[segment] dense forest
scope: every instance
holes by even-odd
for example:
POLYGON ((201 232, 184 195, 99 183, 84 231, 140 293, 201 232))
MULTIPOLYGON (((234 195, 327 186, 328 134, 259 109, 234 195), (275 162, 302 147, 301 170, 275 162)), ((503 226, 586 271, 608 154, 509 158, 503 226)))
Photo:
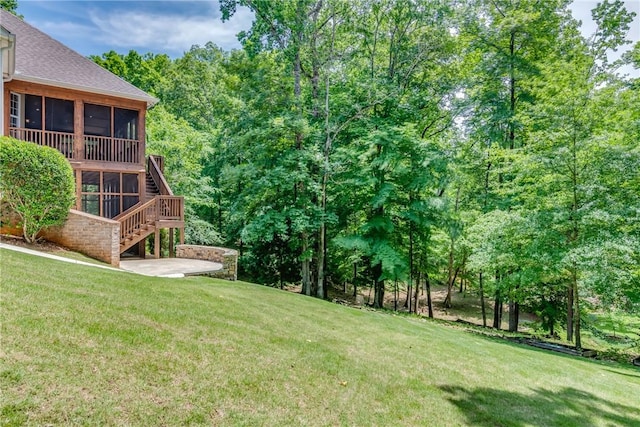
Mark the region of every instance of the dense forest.
POLYGON ((624 63, 640 69, 640 42, 615 62, 609 55, 629 42, 625 39, 633 18, 618 0, 601 2, 591 13, 598 28, 588 38, 582 35, 564 0, 417 0, 300 0, 281 2, 265 0, 222 0, 220 9, 227 20, 239 5, 248 6, 256 17, 249 31, 238 34, 244 49, 227 52, 210 43, 193 47, 176 60, 162 54, 106 53, 91 59, 162 100, 148 114, 148 151, 166 156, 169 180, 176 194, 185 194, 188 215, 187 240, 193 243, 226 245, 240 250, 240 269, 246 279, 272 285, 299 283, 304 294, 325 298, 329 286, 348 284, 350 290, 373 287, 373 305, 381 308, 386 294, 400 288, 407 294, 407 309, 416 313, 434 284, 447 286, 445 305, 451 305, 451 292, 461 284, 480 295, 485 325, 500 325, 503 310, 509 314, 509 329, 517 330, 520 310, 536 313, 551 334, 558 327, 580 348, 581 315, 591 310, 640 312, 640 79, 627 78, 618 71, 624 63))

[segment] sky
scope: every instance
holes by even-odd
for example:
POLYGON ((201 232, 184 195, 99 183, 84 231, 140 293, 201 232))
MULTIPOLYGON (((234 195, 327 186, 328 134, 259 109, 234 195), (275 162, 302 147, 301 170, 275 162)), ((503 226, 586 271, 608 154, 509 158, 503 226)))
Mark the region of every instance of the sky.
MULTIPOLYGON (((174 58, 179 57, 193 45, 203 45, 209 41, 226 50, 241 48, 237 38, 239 32, 250 28, 253 18, 252 12, 245 8, 240 8, 230 20, 222 23, 218 0, 202 1, 151 1, 147 0, 129 1, 72 1, 50 0, 19 0, 18 13, 22 14, 26 21, 85 56, 102 54, 111 50, 125 54, 132 49, 142 53, 165 53, 174 58)), ((597 4, 597 0, 575 0, 571 6, 573 16, 583 22, 582 32, 588 36, 596 29, 591 20, 591 9, 597 4)), ((636 16, 628 37, 635 42, 640 41, 640 0, 624 0, 627 10, 635 12, 636 16)), ((635 77, 640 77, 640 70, 626 68, 622 71, 635 77)))

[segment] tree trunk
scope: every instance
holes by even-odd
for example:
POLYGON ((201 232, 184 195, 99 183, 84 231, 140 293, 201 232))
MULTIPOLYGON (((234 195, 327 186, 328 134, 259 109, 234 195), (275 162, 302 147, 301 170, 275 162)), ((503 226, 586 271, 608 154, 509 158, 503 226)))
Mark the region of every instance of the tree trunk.
MULTIPOLYGON (((302 286, 301 293, 309 296, 312 294, 310 274, 310 260, 304 258, 301 263, 302 275, 302 286)), ((308 238, 305 232, 302 235, 302 252, 305 256, 308 249, 308 238)))
POLYGON ((501 296, 499 290, 497 290, 495 295, 494 306, 494 311, 493 328, 496 329, 500 329, 501 327, 502 315, 502 301, 501 296))
POLYGON ((385 285, 384 280, 380 280, 382 273, 382 264, 380 263, 376 265, 372 269, 373 274, 374 286, 374 308, 383 308, 384 298, 385 285))
MULTIPOLYGON (((413 224, 414 223, 410 222, 409 227, 409 279, 407 291, 407 296, 405 304, 405 307, 407 307, 410 314, 412 311, 412 300, 411 298, 412 294, 413 280, 412 282, 413 276, 413 262, 414 264, 413 255, 413 224)), ((410 197, 410 204, 412 201, 412 197, 410 197)))
POLYGON ((575 343, 576 349, 581 350, 581 326, 580 307, 578 293, 577 268, 574 262, 572 280, 573 296, 575 309, 574 314, 575 336, 575 343))
POLYGON ((420 282, 421 276, 420 278, 420 274, 418 271, 417 275, 414 288, 415 288, 414 301, 413 307, 414 313, 418 314, 419 306, 419 294, 420 282))
MULTIPOLYGON (((320 225, 317 258, 317 279, 316 296, 321 299, 325 299, 325 272, 326 242, 326 226, 323 218, 320 225)), ((326 186, 323 184, 323 193, 321 196, 323 200, 322 205, 323 212, 326 211, 326 186)))
MULTIPOLYGON (((455 239, 452 231, 450 238, 450 248, 448 262, 448 273, 447 294, 443 304, 445 308, 451 308, 452 304, 452 289, 455 283, 456 278, 458 273, 459 267, 454 271, 454 261, 455 239)), ((458 187, 456 193, 456 197, 455 201, 454 212, 458 212, 459 201, 460 197, 460 187, 458 187)))
POLYGON ((573 299, 574 291, 573 284, 567 290, 567 322, 566 327, 567 337, 567 341, 572 342, 573 340, 573 325, 574 321, 573 314, 573 307, 574 303, 573 299))
POLYGON ((429 275, 425 274, 426 279, 425 281, 427 302, 428 312, 428 316, 429 318, 433 318, 433 308, 431 296, 431 289, 429 275))
POLYGON ((480 295, 481 309, 483 325, 485 328, 487 325, 486 313, 485 304, 484 292, 483 283, 483 274, 481 271, 479 274, 479 287, 480 295))
POLYGON ((445 308, 451 308, 452 304, 452 289, 455 282, 456 276, 454 273, 454 268, 453 264, 454 258, 454 240, 452 237, 450 240, 450 249, 448 257, 448 272, 447 289, 447 293, 443 304, 445 308))
POLYGON ((509 332, 517 332, 518 328, 519 318, 519 304, 512 299, 509 302, 509 332))
POLYGON ((394 283, 394 311, 397 311, 398 307, 399 291, 398 282, 397 278, 394 283))
POLYGON ((353 264, 353 297, 356 297, 357 295, 357 264, 355 261, 353 264))

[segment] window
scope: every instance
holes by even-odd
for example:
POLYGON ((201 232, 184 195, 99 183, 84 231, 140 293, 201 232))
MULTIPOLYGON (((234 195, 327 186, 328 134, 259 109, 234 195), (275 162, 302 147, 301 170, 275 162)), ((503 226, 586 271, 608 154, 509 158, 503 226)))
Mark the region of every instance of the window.
POLYGON ((100 191, 100 172, 84 171, 82 173, 82 184, 81 186, 82 192, 99 193, 100 191))
POLYGON ((81 209, 85 212, 109 218, 113 218, 123 212, 135 205, 139 202, 138 179, 138 174, 130 173, 89 171, 82 171, 81 196, 81 209))
POLYGON ((122 183, 123 193, 138 193, 138 174, 122 174, 122 183))
POLYGON ((10 121, 9 126, 14 128, 18 128, 22 126, 21 119, 22 114, 21 107, 21 95, 13 92, 10 95, 10 121))
POLYGON ((84 132, 86 135, 111 137, 134 140, 138 140, 138 111, 93 104, 85 104, 84 109, 84 132), (112 127, 112 112, 113 114, 113 130, 112 127))
POLYGON ((111 135, 111 107, 92 104, 84 104, 84 134, 88 135, 110 137, 111 135))
POLYGON ((99 195, 87 194, 82 194, 81 199, 81 210, 88 213, 98 216, 100 215, 99 195))
POLYGON ((56 99, 47 97, 45 100, 45 129, 49 131, 53 131, 70 133, 74 133, 74 102, 69 100, 56 99))
POLYGON ((117 138, 137 140, 138 136, 137 133, 138 111, 118 108, 114 108, 114 137, 117 138))
POLYGON ((117 216, 121 212, 120 199, 120 173, 104 172, 103 175, 103 192, 105 193, 103 196, 103 216, 110 218, 117 216))
POLYGON ((82 171, 81 196, 81 210, 94 215, 100 215, 100 172, 86 171, 82 171))
POLYGON ((74 133, 74 101, 68 100, 45 97, 27 94, 23 95, 12 93, 10 101, 10 127, 23 127, 28 129, 52 131, 70 133, 74 133), (21 100, 24 99, 24 112, 21 111, 21 100), (22 124, 22 112, 24 115, 24 121, 22 124))
POLYGON ((30 129, 42 129, 42 96, 25 95, 25 120, 24 127, 30 129))

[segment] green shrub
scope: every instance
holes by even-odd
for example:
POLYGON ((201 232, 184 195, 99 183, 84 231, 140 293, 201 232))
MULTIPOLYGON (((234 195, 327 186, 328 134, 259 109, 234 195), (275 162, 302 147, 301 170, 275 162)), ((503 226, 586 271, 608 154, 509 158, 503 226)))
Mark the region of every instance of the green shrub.
POLYGON ((212 246, 220 245, 222 241, 220 234, 216 231, 214 226, 208 222, 198 217, 194 214, 187 216, 185 223, 185 242, 189 244, 212 246))
POLYGON ((54 149, 37 145, 33 143, 21 141, 8 137, 0 137, 0 202, 18 216, 25 240, 32 243, 41 229, 49 226, 62 224, 66 220, 69 210, 73 206, 75 199, 75 183, 73 171, 70 165, 61 153, 54 149))

